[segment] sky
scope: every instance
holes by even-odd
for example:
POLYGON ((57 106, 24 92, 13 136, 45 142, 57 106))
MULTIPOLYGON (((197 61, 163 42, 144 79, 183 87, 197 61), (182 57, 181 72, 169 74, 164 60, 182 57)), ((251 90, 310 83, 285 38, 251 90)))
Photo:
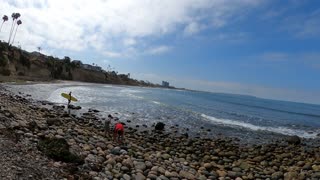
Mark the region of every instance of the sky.
MULTIPOLYGON (((320 0, 162 0, 25 0, 2 0, 0 6, 1 17, 5 14, 10 17, 13 12, 20 12, 22 24, 19 26, 14 44, 28 51, 37 51, 37 47, 41 47, 41 53, 61 58, 65 56, 90 64, 94 63, 106 69, 109 65, 119 73, 129 73, 134 78, 160 84, 164 80, 177 87, 206 91, 250 95, 265 98, 309 103, 320 104, 320 0)), ((12 21, 11 18, 3 26, 0 33, 0 39, 7 41, 12 21)))

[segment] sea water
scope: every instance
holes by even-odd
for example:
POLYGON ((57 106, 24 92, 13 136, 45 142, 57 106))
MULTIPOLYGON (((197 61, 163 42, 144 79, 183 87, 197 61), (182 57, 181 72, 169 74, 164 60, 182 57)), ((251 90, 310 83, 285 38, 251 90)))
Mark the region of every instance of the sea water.
POLYGON ((149 127, 156 122, 164 122, 167 128, 174 126, 179 128, 181 133, 188 133, 195 136, 226 136, 235 137, 245 140, 261 140, 280 135, 295 135, 306 138, 312 138, 317 139, 320 132, 320 105, 271 100, 249 96, 195 91, 171 89, 110 85, 89 83, 65 82, 63 83, 40 84, 18 85, 6 85, 8 89, 16 93, 21 92, 26 94, 30 94, 33 99, 67 105, 67 100, 60 96, 62 92, 68 93, 71 91, 73 96, 80 100, 72 104, 83 107, 81 112, 86 112, 90 107, 100 111, 99 115, 104 118, 109 114, 120 117, 120 121, 126 122, 129 120, 134 124, 144 124, 149 127))

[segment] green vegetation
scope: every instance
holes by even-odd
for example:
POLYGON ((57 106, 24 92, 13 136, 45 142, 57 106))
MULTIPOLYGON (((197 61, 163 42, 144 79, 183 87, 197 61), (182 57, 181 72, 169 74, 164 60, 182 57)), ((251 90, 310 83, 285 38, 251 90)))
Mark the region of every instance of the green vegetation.
POLYGON ((18 79, 43 80, 50 80, 54 79, 83 81, 87 82, 106 83, 128 85, 139 86, 160 87, 160 85, 149 83, 151 82, 140 81, 130 78, 130 73, 126 74, 120 74, 108 65, 107 72, 95 64, 90 65, 84 64, 80 61, 72 61, 70 57, 66 56, 62 59, 55 57, 51 56, 47 56, 38 52, 34 52, 30 53, 14 46, 10 46, 8 43, 0 42, 0 75, 7 76, 13 76, 18 79))

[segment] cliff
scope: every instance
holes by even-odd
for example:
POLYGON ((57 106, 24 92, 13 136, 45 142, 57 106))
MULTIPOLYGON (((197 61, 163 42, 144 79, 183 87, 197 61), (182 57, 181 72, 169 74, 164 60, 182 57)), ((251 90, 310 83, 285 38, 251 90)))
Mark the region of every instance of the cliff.
POLYGON ((119 74, 114 71, 104 71, 101 67, 84 64, 80 61, 73 61, 68 57, 61 59, 50 56, 47 56, 38 52, 28 52, 13 46, 10 46, 6 43, 0 41, 0 81, 24 80, 39 81, 47 81, 59 79, 60 80, 70 80, 88 82, 103 83, 116 84, 129 85, 140 86, 161 87, 158 85, 137 80, 129 78, 129 74, 119 74))

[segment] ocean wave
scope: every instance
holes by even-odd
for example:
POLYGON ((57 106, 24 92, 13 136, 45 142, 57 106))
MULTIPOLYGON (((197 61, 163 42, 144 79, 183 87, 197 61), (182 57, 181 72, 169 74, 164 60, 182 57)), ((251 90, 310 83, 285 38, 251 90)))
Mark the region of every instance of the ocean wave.
POLYGON ((157 101, 152 101, 153 103, 158 104, 160 105, 161 103, 157 101))
POLYGON ((303 130, 292 129, 285 127, 277 127, 259 126, 248 123, 238 121, 227 119, 221 119, 206 115, 207 114, 201 114, 202 117, 210 121, 211 122, 222 125, 233 127, 237 127, 249 129, 255 131, 267 131, 281 134, 288 135, 296 135, 300 137, 307 138, 316 138, 318 133, 315 132, 311 133, 308 132, 303 130))
POLYGON ((122 93, 138 93, 142 92, 142 91, 131 89, 123 89, 119 91, 122 93))

